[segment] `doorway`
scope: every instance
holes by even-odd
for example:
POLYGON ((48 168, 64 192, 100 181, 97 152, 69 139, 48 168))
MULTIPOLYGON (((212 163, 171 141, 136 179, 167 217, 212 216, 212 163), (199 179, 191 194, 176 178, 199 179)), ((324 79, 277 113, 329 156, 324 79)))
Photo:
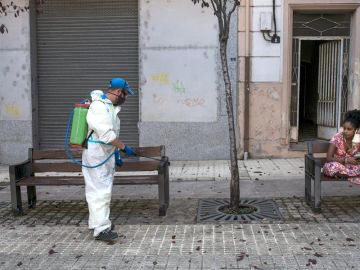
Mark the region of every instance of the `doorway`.
POLYGON ((318 83, 319 55, 319 46, 322 41, 316 40, 305 40, 301 42, 300 63, 300 74, 299 97, 299 128, 298 141, 305 141, 315 139, 318 137, 317 117, 318 83))
POLYGON ((349 67, 350 27, 351 13, 347 12, 339 13, 332 13, 332 11, 325 11, 321 14, 314 11, 307 11, 305 12, 294 12, 293 17, 293 32, 292 53, 290 115, 290 148, 303 142, 316 139, 330 139, 340 128, 341 120, 347 109, 347 102, 349 67))
POLYGON ((292 107, 294 128, 291 133, 292 142, 304 142, 316 139, 329 139, 340 129, 342 114, 346 111, 347 89, 348 51, 348 46, 349 40, 345 38, 330 39, 328 38, 300 38, 294 40, 294 51, 292 95, 292 107))

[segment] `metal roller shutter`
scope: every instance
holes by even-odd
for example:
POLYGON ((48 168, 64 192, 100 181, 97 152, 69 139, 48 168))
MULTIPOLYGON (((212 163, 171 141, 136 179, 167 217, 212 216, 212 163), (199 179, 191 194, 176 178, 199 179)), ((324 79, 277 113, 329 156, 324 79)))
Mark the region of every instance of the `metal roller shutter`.
POLYGON ((137 126, 139 114, 138 101, 138 0, 130 0, 112 1, 108 0, 48 0, 43 2, 42 6, 37 7, 39 13, 36 20, 37 26, 37 60, 39 116, 38 120, 39 144, 41 149, 47 149, 63 147, 67 121, 74 104, 89 96, 90 91, 94 89, 106 90, 109 80, 113 77, 124 77, 136 92, 136 96, 130 97, 120 111, 121 127, 120 137, 126 144, 138 145, 138 130, 137 126))

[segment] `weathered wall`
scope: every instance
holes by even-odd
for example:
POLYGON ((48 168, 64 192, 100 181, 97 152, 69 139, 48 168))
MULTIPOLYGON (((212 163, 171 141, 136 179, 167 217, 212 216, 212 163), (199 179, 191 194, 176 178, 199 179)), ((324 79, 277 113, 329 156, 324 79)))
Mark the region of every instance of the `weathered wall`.
POLYGON ((250 140, 249 149, 250 157, 254 158, 263 157, 303 157, 303 153, 298 151, 288 151, 288 145, 281 145, 281 134, 280 130, 281 124, 281 108, 280 104, 281 100, 281 93, 283 89, 282 83, 278 83, 252 83, 250 89, 250 140))
MULTIPOLYGON (((298 10, 313 9, 318 11, 328 8, 334 10, 347 10, 357 8, 353 17, 352 26, 350 76, 351 90, 349 94, 349 108, 359 108, 360 100, 359 74, 360 66, 356 64, 359 60, 360 50, 359 27, 360 23, 359 0, 349 0, 345 1, 333 0, 292 0, 276 1, 279 33, 282 39, 280 46, 266 42, 258 36, 259 32, 260 12, 271 12, 271 1, 251 0, 251 62, 250 103, 250 131, 250 157, 292 157, 303 156, 304 151, 289 151, 289 124, 291 63, 292 39, 291 35, 292 31, 291 19, 293 10, 289 6, 298 10)), ((244 43, 242 39, 246 30, 240 27, 241 16, 245 11, 243 7, 239 14, 239 62, 243 63, 244 43)), ((240 96, 239 104, 244 104, 243 75, 240 68, 239 84, 240 96)), ((239 124, 245 118, 244 112, 240 110, 239 124)))
MULTIPOLYGON (((9 12, 8 16, 0 16, 0 24, 4 23, 8 29, 8 33, 0 34, 0 163, 8 164, 25 160, 27 157, 27 148, 31 147, 32 142, 31 111, 31 96, 30 55, 29 12, 20 13, 19 17, 15 18, 13 13, 9 12)), ((12 2, 16 5, 28 5, 28 1, 20 0, 12 2)))
MULTIPOLYGON (((167 148, 167 154, 172 159, 178 160, 215 159, 229 159, 229 143, 226 111, 223 90, 224 89, 218 50, 218 30, 217 21, 211 9, 202 9, 200 5, 194 6, 191 1, 171 0, 162 0, 156 1, 140 0, 140 69, 141 109, 139 129, 140 133, 140 142, 141 146, 164 144, 167 148)), ((236 12, 232 21, 228 55, 234 96, 236 97, 236 51, 237 47, 236 30, 236 12)))
POLYGON ((145 122, 215 122, 217 115, 216 65, 217 43, 217 22, 214 16, 210 13, 210 9, 202 10, 199 6, 195 6, 189 1, 174 1, 143 1, 140 14, 141 22, 140 34, 141 58, 141 89, 142 93, 141 112, 141 120, 145 122), (187 20, 183 19, 187 13, 187 20))
MULTIPOLYGON (((160 0, 156 1, 140 0, 140 79, 141 99, 139 131, 141 145, 166 144, 170 159, 229 159, 227 119, 223 89, 223 82, 217 42, 217 22, 211 10, 195 6, 190 1, 172 0, 160 0)), ((288 31, 283 32, 283 27, 292 27, 283 22, 284 14, 281 0, 276 0, 276 6, 278 33, 282 39, 280 44, 273 44, 264 40, 259 29, 261 12, 272 12, 271 0, 250 0, 251 23, 250 28, 251 43, 250 102, 250 157, 287 156, 299 156, 302 152, 289 152, 287 143, 288 123, 288 82, 284 82, 283 71, 287 74, 291 70, 285 70, 284 63, 290 49, 285 39, 288 31)), ((24 12, 17 20, 12 16, 0 17, 0 21, 7 23, 9 34, 0 35, 0 163, 12 163, 26 158, 26 150, 31 144, 31 118, 29 14, 24 12)), ((241 157, 243 147, 244 117, 244 84, 245 1, 241 1, 238 17, 234 14, 232 22, 228 56, 239 129, 238 143, 241 157)), ((352 97, 349 101, 349 108, 358 108, 360 103, 360 52, 359 48, 360 40, 359 30, 360 14, 359 8, 354 15, 352 34, 352 62, 350 66, 352 97)), ((15 4, 23 4, 24 0, 17 0, 15 4)), ((347 1, 354 3, 358 1, 347 1)))
MULTIPOLYGON (((282 52, 283 40, 278 44, 274 44, 264 40, 262 33, 260 31, 260 14, 264 12, 272 14, 272 1, 256 0, 250 1, 250 63, 251 67, 250 76, 249 103, 249 158, 266 157, 297 156, 300 153, 288 153, 288 146, 281 145, 281 94, 283 90, 282 79, 282 52)), ((238 24, 239 54, 238 60, 239 62, 239 79, 238 83, 239 93, 239 119, 241 143, 241 149, 243 149, 244 143, 244 122, 246 117, 244 112, 245 102, 245 96, 244 83, 245 79, 244 72, 245 67, 244 65, 246 53, 245 50, 246 35, 245 22, 245 5, 243 2, 239 10, 238 24)), ((282 1, 276 0, 277 33, 282 39, 282 1)))

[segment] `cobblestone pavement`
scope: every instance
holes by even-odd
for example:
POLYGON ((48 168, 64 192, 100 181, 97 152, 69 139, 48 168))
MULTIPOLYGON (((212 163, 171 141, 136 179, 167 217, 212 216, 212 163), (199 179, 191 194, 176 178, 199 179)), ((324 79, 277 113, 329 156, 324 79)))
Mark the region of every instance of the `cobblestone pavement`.
POLYGON ((296 197, 275 199, 284 218, 281 222, 260 222, 249 224, 195 224, 195 219, 198 199, 173 199, 166 217, 158 217, 158 205, 156 200, 112 200, 111 217, 120 236, 119 240, 109 245, 93 240, 91 233, 87 228, 87 208, 84 200, 60 201, 40 201, 35 209, 26 209, 24 216, 12 216, 9 202, 0 202, 0 269, 359 269, 360 253, 360 196, 348 197, 324 197, 322 213, 315 214, 307 207, 302 198, 296 197))
MULTIPOLYGON (((174 224, 195 224, 196 220, 198 201, 197 199, 174 199, 170 201, 170 206, 165 217, 158 216, 158 204, 157 200, 142 199, 144 200, 112 200, 111 207, 111 218, 114 224, 123 225, 151 224, 160 225, 165 224, 169 225, 174 224)), ((267 220, 255 223, 267 224, 276 223, 360 223, 360 196, 351 196, 347 197, 324 197, 322 201, 322 209, 321 213, 313 213, 302 197, 282 198, 276 198, 274 199, 283 218, 283 221, 275 221, 267 220)), ((86 202, 82 200, 60 201, 51 200, 53 201, 39 201, 35 209, 28 209, 24 203, 24 210, 25 214, 21 216, 13 216, 9 202, 0 202, 0 225, 7 226, 12 226, 23 225, 27 226, 46 225, 50 226, 63 225, 86 226, 87 223, 88 213, 86 202)))
POLYGON ((314 269, 358 269, 360 257, 359 249, 360 239, 359 233, 360 225, 355 223, 337 224, 303 224, 291 223, 289 224, 270 224, 266 225, 256 224, 204 225, 126 225, 116 227, 121 239, 109 245, 93 240, 89 231, 84 227, 66 226, 62 225, 52 227, 42 225, 34 227, 21 226, 0 228, 0 265, 2 269, 314 269))
MULTIPOLYGON (((360 193, 358 188, 347 183, 324 183, 323 188, 322 213, 313 213, 305 203, 303 197, 303 159, 240 160, 241 197, 274 198, 283 217, 280 221, 259 221, 245 224, 235 223, 217 223, 195 224, 199 198, 229 198, 229 174, 227 162, 172 162, 170 193, 171 202, 166 217, 158 217, 157 186, 130 186, 114 187, 111 209, 111 218, 120 236, 119 240, 110 244, 95 241, 87 227, 88 210, 84 198, 84 187, 61 187, 57 188, 41 187, 37 189, 39 201, 35 209, 27 209, 25 205, 25 215, 13 217, 10 206, 9 186, 5 183, 0 184, 0 269, 184 269, 360 269, 360 227, 360 193)), ((6 182, 6 170, 0 170, 0 181, 6 182)))

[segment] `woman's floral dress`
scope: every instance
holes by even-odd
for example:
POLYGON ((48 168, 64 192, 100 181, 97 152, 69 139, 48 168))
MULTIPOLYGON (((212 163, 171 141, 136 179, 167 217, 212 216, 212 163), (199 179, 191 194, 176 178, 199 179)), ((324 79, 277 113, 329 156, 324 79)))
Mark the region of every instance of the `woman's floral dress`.
MULTIPOLYGON (((348 176, 348 180, 352 183, 356 184, 360 184, 360 165, 343 164, 339 162, 327 162, 323 167, 323 173, 328 176, 335 177, 337 173, 348 176)), ((346 147, 345 140, 343 136, 342 132, 335 134, 335 136, 329 141, 337 147, 334 157, 335 158, 340 161, 344 158, 354 157, 354 156, 360 149, 360 145, 354 146, 346 152, 346 147)))

